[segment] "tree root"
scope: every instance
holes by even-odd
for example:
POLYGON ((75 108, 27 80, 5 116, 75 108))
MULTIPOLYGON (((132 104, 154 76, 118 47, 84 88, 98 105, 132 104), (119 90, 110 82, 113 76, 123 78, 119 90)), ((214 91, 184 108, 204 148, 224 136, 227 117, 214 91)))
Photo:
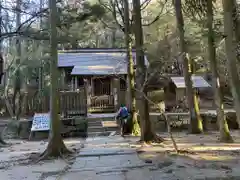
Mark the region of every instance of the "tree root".
POLYGON ((9 143, 5 142, 2 136, 2 132, 0 135, 0 146, 7 146, 8 144, 9 143))
POLYGON ((227 136, 220 137, 219 140, 220 142, 225 143, 234 143, 234 142, 233 138, 229 135, 225 135, 227 136))
POLYGON ((71 151, 68 149, 67 148, 61 138, 57 141, 60 143, 57 143, 52 140, 49 141, 51 142, 49 142, 47 147, 45 151, 41 154, 40 155, 37 160, 36 163, 40 161, 52 159, 60 157, 61 158, 67 162, 66 158, 74 153, 75 152, 71 151))
POLYGON ((153 134, 152 133, 151 138, 149 138, 142 140, 142 139, 136 142, 139 143, 147 143, 145 144, 158 143, 159 144, 165 141, 165 139, 155 134, 153 134))

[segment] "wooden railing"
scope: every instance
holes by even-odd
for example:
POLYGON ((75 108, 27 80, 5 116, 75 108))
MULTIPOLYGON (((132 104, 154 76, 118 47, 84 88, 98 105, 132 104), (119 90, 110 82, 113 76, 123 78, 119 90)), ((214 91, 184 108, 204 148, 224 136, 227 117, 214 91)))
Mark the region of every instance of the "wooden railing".
POLYGON ((64 91, 60 92, 60 113, 64 115, 65 116, 82 115, 86 115, 87 113, 87 104, 85 91, 86 90, 82 89, 78 91, 64 91))
POLYGON ((91 101, 90 105, 89 110, 91 112, 110 112, 114 111, 114 96, 112 95, 104 95, 100 96, 96 96, 90 97, 90 103, 91 101))
MULTIPOLYGON (((90 97, 90 104, 87 104, 87 99, 84 88, 82 88, 78 91, 60 91, 59 108, 59 113, 65 116, 82 115, 86 115, 87 112, 100 112, 98 113, 115 112, 114 97, 115 96, 111 95, 94 96, 90 97)), ((26 97, 26 105, 25 112, 21 112, 23 116, 32 116, 36 113, 45 113, 50 111, 50 97, 46 96, 40 97, 33 93, 29 93, 26 97)), ((126 104, 126 95, 127 91, 121 90, 119 96, 118 104, 126 104)), ((1 100, 0 107, 1 105, 1 109, 5 109, 3 113, 1 111, 1 115, 9 116, 6 109, 4 100, 1 100)), ((158 111, 157 104, 149 103, 150 112, 154 112, 158 111)), ((148 97, 155 100, 158 105, 158 101, 153 93, 148 93, 148 97)), ((10 102, 12 101, 12 97, 9 97, 10 102)), ((156 96, 159 97, 158 93, 156 96)), ((159 101, 163 98, 160 98, 159 100, 159 101)))
MULTIPOLYGON (((87 106, 85 90, 83 89, 78 90, 80 91, 60 91, 59 106, 59 113, 64 116, 69 116, 67 117, 74 115, 86 115, 87 111, 87 106)), ((28 95, 27 98, 27 105, 26 112, 21 115, 30 116, 31 116, 35 113, 42 113, 49 112, 50 110, 50 97, 48 96, 41 97, 41 99, 37 96, 32 95, 28 95)))

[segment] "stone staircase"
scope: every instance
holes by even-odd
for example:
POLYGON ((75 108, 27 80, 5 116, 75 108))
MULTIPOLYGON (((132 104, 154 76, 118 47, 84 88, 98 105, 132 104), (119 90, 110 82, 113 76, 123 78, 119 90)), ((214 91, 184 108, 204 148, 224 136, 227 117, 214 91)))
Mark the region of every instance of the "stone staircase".
POLYGON ((118 132, 119 130, 119 129, 115 121, 115 120, 107 118, 88 118, 88 137, 101 136, 107 136, 114 132, 118 132))

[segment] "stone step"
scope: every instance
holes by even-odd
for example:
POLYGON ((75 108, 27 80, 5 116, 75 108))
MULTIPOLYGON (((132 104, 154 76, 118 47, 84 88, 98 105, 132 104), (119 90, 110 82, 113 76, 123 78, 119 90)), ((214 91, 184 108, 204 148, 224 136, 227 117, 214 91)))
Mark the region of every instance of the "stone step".
POLYGON ((97 126, 90 127, 92 126, 88 127, 88 132, 104 132, 105 130, 103 127, 97 126))
POLYGON ((112 121, 110 120, 114 121, 115 119, 116 118, 108 117, 100 117, 96 118, 87 118, 88 121, 93 121, 91 122, 98 121, 112 121))
POLYGON ((102 132, 88 132, 88 137, 102 136, 108 136, 112 133, 114 133, 114 131, 106 131, 102 132))
POLYGON ((97 126, 95 125, 101 126, 102 125, 102 121, 99 121, 95 122, 88 122, 88 126, 97 126))

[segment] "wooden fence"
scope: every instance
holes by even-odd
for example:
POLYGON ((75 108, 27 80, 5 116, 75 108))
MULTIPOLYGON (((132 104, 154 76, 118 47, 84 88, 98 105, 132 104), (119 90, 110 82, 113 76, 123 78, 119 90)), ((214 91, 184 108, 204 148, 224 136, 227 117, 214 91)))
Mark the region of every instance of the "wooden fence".
POLYGON ((114 110, 114 96, 112 95, 104 95, 100 96, 94 96, 90 97, 90 103, 89 107, 90 106, 88 110, 90 112, 113 112, 114 110))
MULTIPOLYGON (((82 89, 78 91, 60 91, 59 106, 59 113, 64 116, 67 117, 74 115, 86 115, 87 111, 87 106, 85 90, 83 89, 82 89)), ((35 112, 36 113, 46 113, 50 111, 50 97, 48 96, 44 96, 40 98, 40 97, 35 94, 31 93, 33 94, 27 94, 25 98, 26 98, 25 102, 25 108, 21 109, 23 110, 21 114, 23 116, 33 116, 35 112)), ((5 109, 6 109, 4 100, 3 99, 1 105, 2 109, 5 109)), ((9 115, 6 110, 5 111, 4 116, 9 116, 9 115)), ((9 102, 12 103, 12 97, 9 97, 9 102)))
MULTIPOLYGON (((78 91, 60 91, 59 106, 59 113, 65 117, 69 117, 75 115, 86 115, 88 112, 95 113, 93 112, 100 113, 115 112, 114 97, 115 96, 111 95, 93 96, 89 97, 89 104, 87 103, 87 99, 84 88, 82 88, 78 91)), ((35 93, 29 93, 26 97, 25 104, 28 105, 24 108, 24 112, 22 112, 22 116, 32 116, 36 113, 46 113, 50 111, 50 97, 46 96, 40 97, 33 94, 35 93)), ((119 96, 118 104, 122 104, 126 103, 126 91, 121 90, 119 96)), ((156 105, 152 103, 149 103, 150 107, 149 107, 151 112, 155 112, 159 110, 156 105)), ((4 99, 0 103, 1 108, 6 110, 2 114, 3 115, 9 116, 6 109, 4 99)), ((151 99, 157 99, 150 92, 147 96, 151 99)), ((9 97, 10 102, 12 101, 12 97, 9 97)))

